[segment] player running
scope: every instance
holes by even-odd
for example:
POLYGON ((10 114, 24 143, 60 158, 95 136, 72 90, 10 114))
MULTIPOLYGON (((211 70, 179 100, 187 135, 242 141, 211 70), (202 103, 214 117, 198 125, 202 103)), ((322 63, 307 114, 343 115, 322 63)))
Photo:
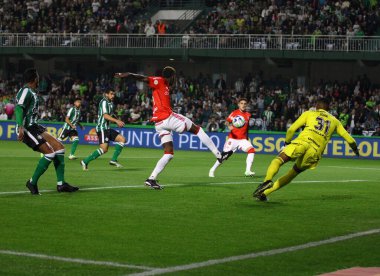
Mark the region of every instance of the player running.
POLYGON ((202 128, 194 124, 191 120, 184 116, 173 112, 171 107, 169 87, 176 83, 176 70, 172 67, 168 66, 164 68, 163 67, 162 76, 147 76, 126 72, 128 73, 116 73, 114 77, 121 78, 131 77, 136 80, 146 82, 153 91, 153 116, 151 121, 155 122, 155 128, 160 138, 165 153, 157 163, 150 177, 145 182, 146 185, 154 189, 162 189, 156 179, 173 157, 174 152, 172 132, 173 131, 180 133, 187 131, 194 134, 210 149, 217 159, 221 162, 227 157, 228 153, 220 153, 215 145, 208 135, 204 132, 202 128))
POLYGON ((37 70, 33 68, 26 70, 23 75, 24 81, 26 83, 18 92, 16 96, 17 103, 15 111, 16 116, 18 140, 21 141, 34 150, 43 154, 39 161, 36 169, 33 175, 26 183, 26 187, 28 188, 32 195, 39 195, 38 185, 38 181, 41 176, 48 168, 51 162, 53 161, 56 172, 57 180, 57 192, 76 192, 79 188, 72 186, 65 181, 64 176, 65 169, 64 156, 65 150, 63 144, 48 133, 47 133, 45 128, 37 123, 38 117, 38 112, 39 104, 36 92, 39 82, 39 76, 37 70))
MULTIPOLYGON (((249 120, 252 115, 246 111, 247 105, 248 103, 246 98, 241 98, 238 103, 239 108, 231 113, 226 120, 226 124, 230 131, 227 141, 225 142, 223 151, 232 153, 239 149, 247 153, 246 163, 245 176, 254 176, 256 172, 250 171, 254 160, 255 150, 249 140, 248 135, 249 120), (245 122, 243 126, 239 128, 237 128, 232 125, 233 118, 237 116, 241 116, 244 118, 245 122)), ((209 172, 209 177, 214 177, 215 171, 222 163, 217 160, 209 172)), ((230 155, 228 155, 226 159, 228 159, 230 155)))
POLYGON ((82 131, 85 128, 80 124, 79 120, 81 115, 80 109, 81 105, 81 99, 77 97, 74 101, 74 105, 69 109, 65 118, 65 123, 59 136, 58 137, 58 141, 62 141, 68 137, 69 137, 72 142, 72 145, 70 154, 68 158, 71 160, 74 160, 78 158, 74 155, 78 145, 79 141, 78 133, 76 129, 77 125, 81 127, 82 131))
POLYGON ((90 155, 80 162, 81 163, 83 170, 88 170, 88 164, 102 155, 108 152, 109 145, 110 141, 115 141, 115 151, 111 160, 108 164, 118 167, 118 168, 123 167, 117 160, 124 146, 126 141, 125 137, 115 130, 110 128, 110 122, 116 123, 118 127, 122 127, 125 125, 123 121, 117 119, 112 116, 113 114, 114 107, 112 102, 115 96, 115 92, 111 89, 107 89, 102 100, 99 102, 98 115, 98 119, 96 129, 100 146, 101 147, 96 150, 90 155))
POLYGON ((321 158, 326 146, 331 138, 332 134, 336 131, 349 145, 356 155, 359 156, 359 153, 356 142, 343 127, 339 120, 327 112, 329 105, 328 101, 324 99, 319 99, 316 104, 316 111, 309 110, 303 113, 292 125, 287 131, 285 141, 285 147, 275 159, 273 159, 267 170, 266 176, 263 183, 261 183, 252 195, 261 201, 266 201, 268 195, 289 183, 300 173, 307 169, 314 169, 321 158), (285 175, 281 177, 273 183, 272 179, 278 172, 281 166, 291 160, 296 162, 292 169, 285 175), (299 134, 297 138, 292 141, 291 140, 297 129, 304 127, 303 131, 299 134))

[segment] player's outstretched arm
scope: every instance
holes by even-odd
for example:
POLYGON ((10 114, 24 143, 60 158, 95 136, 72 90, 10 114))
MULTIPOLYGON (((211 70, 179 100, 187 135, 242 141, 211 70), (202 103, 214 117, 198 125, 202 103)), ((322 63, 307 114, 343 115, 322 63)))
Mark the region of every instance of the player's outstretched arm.
POLYGON ((138 81, 141 81, 148 82, 148 77, 143 75, 127 72, 123 73, 115 73, 114 77, 119 78, 125 78, 130 77, 138 81))
POLYGON ((285 144, 290 144, 291 141, 295 133, 299 128, 303 127, 306 123, 307 116, 307 112, 304 112, 289 128, 286 133, 285 144))
POLYGON ((355 140, 346 130, 340 122, 339 121, 337 128, 337 134, 341 136, 349 145, 353 151, 356 155, 357 156, 359 156, 359 151, 357 147, 357 144, 355 140))

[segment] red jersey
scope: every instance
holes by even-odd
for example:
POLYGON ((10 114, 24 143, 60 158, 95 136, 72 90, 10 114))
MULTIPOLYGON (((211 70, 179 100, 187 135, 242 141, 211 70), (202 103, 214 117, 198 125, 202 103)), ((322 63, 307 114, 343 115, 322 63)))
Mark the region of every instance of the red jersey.
POLYGON ((153 116, 151 121, 156 122, 162 121, 170 116, 173 112, 171 106, 169 89, 167 81, 161 77, 148 77, 148 84, 153 90, 153 116))
POLYGON ((248 112, 243 112, 239 110, 241 109, 237 109, 230 114, 226 120, 228 121, 226 122, 232 123, 233 118, 239 115, 241 116, 245 119, 245 123, 243 127, 239 128, 237 128, 233 127, 228 136, 229 138, 238 139, 247 139, 248 137, 248 133, 249 121, 251 117, 251 114, 248 112))

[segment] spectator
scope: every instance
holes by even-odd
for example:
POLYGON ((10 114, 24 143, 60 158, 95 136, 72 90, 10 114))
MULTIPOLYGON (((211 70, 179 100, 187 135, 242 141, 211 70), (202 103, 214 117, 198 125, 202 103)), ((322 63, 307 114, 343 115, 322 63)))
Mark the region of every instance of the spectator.
POLYGON ((14 101, 12 98, 5 106, 5 112, 7 115, 8 116, 8 120, 11 120, 13 117, 14 112, 15 108, 14 101))
POLYGON ((4 120, 8 120, 8 118, 7 114, 6 114, 4 109, 2 109, 0 116, 0 120, 3 121, 4 120))

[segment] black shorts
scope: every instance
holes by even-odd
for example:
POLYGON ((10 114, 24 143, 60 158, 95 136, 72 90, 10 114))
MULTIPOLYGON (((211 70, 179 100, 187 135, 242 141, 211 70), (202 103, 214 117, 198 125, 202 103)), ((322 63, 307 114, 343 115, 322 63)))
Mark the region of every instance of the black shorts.
POLYGON ((37 124, 34 124, 30 126, 25 128, 24 129, 24 134, 23 143, 24 143, 29 147, 36 151, 38 150, 40 145, 41 145, 47 142, 46 141, 42 136, 41 134, 45 132, 46 128, 42 126, 37 124))
POLYGON ((78 136, 78 134, 77 130, 73 129, 66 129, 64 130, 60 133, 60 134, 58 138, 59 140, 63 140, 67 138, 68 137, 73 137, 78 136))
POLYGON ((115 141, 116 138, 119 134, 120 133, 113 129, 108 129, 106 130, 102 130, 104 131, 97 132, 99 143, 99 144, 108 143, 111 141, 115 141))

